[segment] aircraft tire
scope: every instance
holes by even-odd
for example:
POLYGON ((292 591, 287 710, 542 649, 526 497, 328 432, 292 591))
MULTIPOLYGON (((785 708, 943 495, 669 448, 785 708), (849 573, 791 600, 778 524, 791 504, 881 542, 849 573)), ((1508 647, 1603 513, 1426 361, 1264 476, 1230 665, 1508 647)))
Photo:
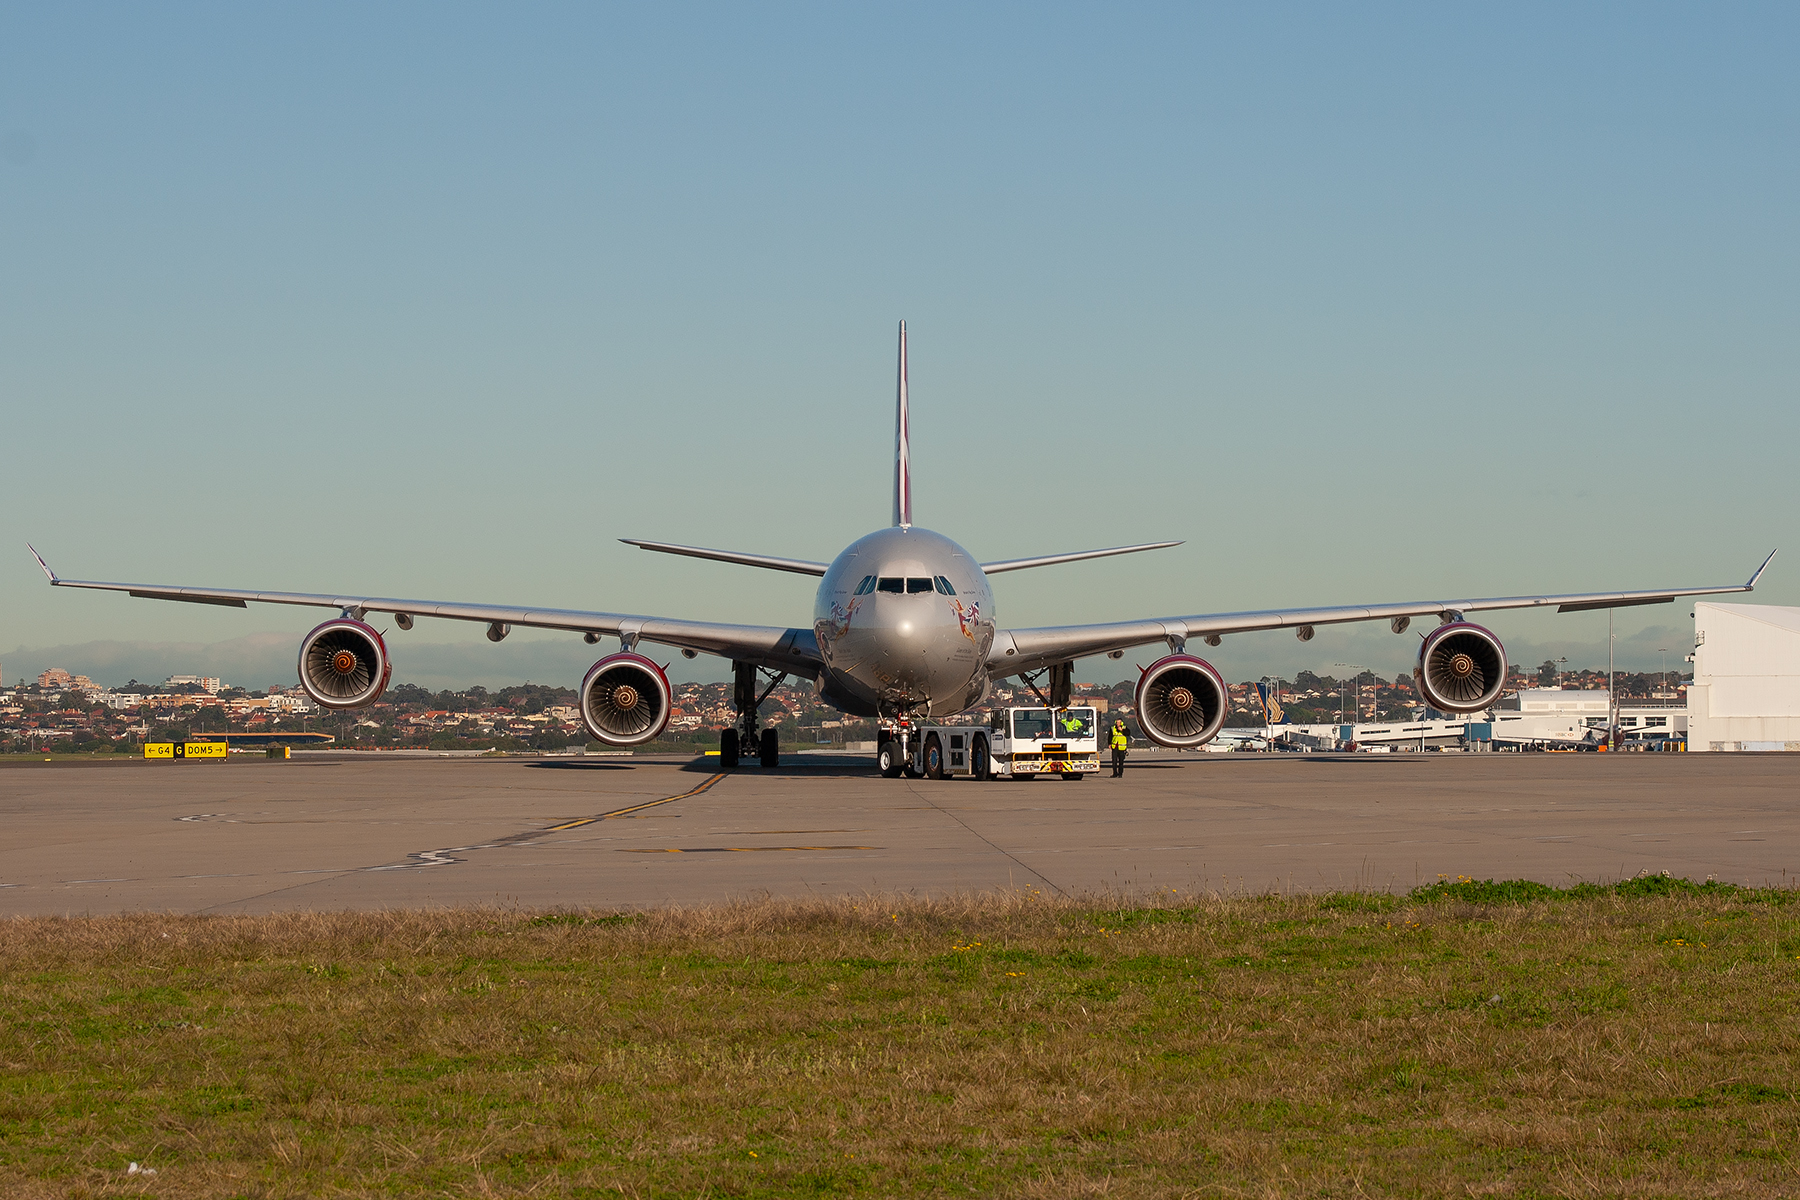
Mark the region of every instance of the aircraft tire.
POLYGON ((727 729, 721 732, 720 751, 720 769, 725 770, 734 770, 739 764, 739 740, 737 731, 733 729, 727 729))
POLYGON ((901 773, 901 767, 898 751, 894 742, 889 739, 881 741, 878 753, 878 767, 883 778, 898 778, 901 773))
POLYGON ((779 767, 779 745, 778 734, 775 729, 764 729, 760 737, 760 766, 765 769, 773 769, 779 767))
POLYGON ((928 737, 924 749, 925 776, 933 780, 941 780, 945 778, 941 742, 935 734, 928 737))

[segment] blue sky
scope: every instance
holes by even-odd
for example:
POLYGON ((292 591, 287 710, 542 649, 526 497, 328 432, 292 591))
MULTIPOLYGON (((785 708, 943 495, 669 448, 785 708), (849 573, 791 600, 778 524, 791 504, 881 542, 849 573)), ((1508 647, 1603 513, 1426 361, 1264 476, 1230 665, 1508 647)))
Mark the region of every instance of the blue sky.
MULTIPOLYGON (((289 644, 318 617, 302 610, 224 610, 50 591, 22 548, 29 537, 65 575, 526 603, 786 624, 810 619, 808 579, 646 555, 615 542, 630 535, 821 559, 887 518, 894 322, 912 330, 916 515, 988 559, 1178 536, 1180 550, 996 579, 1001 622, 1022 625, 1291 605, 1734 581, 1783 544, 1757 602, 1800 604, 1796 506, 1797 27, 1792 6, 951 6, 11 6, 0 12, 0 411, 4 412, 0 664, 9 680, 51 664, 142 678, 202 661, 256 684, 291 678, 289 644)), ((397 678, 436 684, 575 681, 592 651, 567 636, 518 634, 497 648, 459 625, 424 623, 396 639, 397 678)), ((1400 671, 1415 639, 1362 629, 1232 638, 1212 656, 1233 679, 1351 662, 1400 671)), ((1605 615, 1496 618, 1515 661, 1604 662, 1605 615)), ((1648 667, 1691 636, 1687 607, 1622 614, 1620 661, 1648 667)))

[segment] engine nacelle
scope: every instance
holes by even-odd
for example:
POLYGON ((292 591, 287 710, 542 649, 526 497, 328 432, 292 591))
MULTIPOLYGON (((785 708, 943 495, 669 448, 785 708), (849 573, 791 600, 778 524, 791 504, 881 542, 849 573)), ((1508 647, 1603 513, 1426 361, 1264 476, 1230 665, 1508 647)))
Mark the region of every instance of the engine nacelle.
POLYGON ((1451 713, 1471 713, 1490 707, 1498 697, 1506 680, 1506 655, 1500 640, 1489 630, 1467 622, 1455 621, 1441 625, 1423 638, 1413 677, 1425 701, 1433 707, 1451 713))
POLYGON ((326 621, 307 634, 300 646, 298 668, 301 685, 308 696, 322 706, 333 710, 365 707, 380 698, 391 678, 392 665, 380 633, 368 624, 348 617, 326 621))
POLYGON ((623 652, 598 660, 584 677, 579 694, 583 723, 595 739, 613 746, 634 746, 654 740, 667 726, 672 712, 672 691, 664 671, 649 659, 635 653, 623 652))
POLYGON ((1135 695, 1138 725, 1145 736, 1160 745, 1172 748, 1195 748, 1213 739, 1222 727, 1229 707, 1227 687, 1218 671, 1204 660, 1184 654, 1164 656, 1142 672, 1135 695))

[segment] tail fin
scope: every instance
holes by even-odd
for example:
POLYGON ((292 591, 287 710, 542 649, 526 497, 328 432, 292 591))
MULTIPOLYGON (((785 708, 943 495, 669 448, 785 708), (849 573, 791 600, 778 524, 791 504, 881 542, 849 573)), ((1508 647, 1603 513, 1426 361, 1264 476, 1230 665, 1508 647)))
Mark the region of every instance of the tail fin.
POLYGON ((902 319, 899 328, 899 340, 897 378, 896 451, 894 482, 893 526, 905 528, 912 524, 912 500, 910 482, 910 461, 906 325, 902 319))

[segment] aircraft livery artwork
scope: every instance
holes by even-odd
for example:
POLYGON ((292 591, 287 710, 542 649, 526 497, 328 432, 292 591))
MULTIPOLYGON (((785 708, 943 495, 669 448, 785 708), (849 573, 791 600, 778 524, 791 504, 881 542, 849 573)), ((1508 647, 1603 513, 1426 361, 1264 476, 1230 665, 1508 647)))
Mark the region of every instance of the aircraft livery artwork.
POLYGON ((1658 590, 1468 599, 1445 598, 1382 604, 1158 617, 1110 623, 1007 630, 997 627, 989 577, 997 573, 1178 546, 1170 541, 982 563, 952 539, 912 524, 906 327, 899 334, 892 524, 858 539, 827 563, 631 539, 641 549, 820 577, 811 626, 790 628, 739 625, 622 614, 335 594, 262 592, 173 585, 63 580, 32 550, 53 586, 126 592, 135 597, 241 607, 253 602, 311 606, 339 611, 301 640, 298 666, 301 685, 322 706, 353 709, 376 702, 394 672, 386 641, 366 619, 370 613, 391 613, 402 632, 423 616, 484 623, 493 642, 520 626, 581 632, 589 645, 616 636, 620 650, 597 661, 582 680, 579 704, 592 737, 615 746, 645 745, 663 732, 671 715, 672 691, 662 668, 638 650, 643 643, 674 647, 690 658, 706 652, 732 661, 737 723, 721 733, 721 765, 735 768, 741 754, 755 754, 767 768, 779 762, 775 730, 759 728, 758 709, 774 686, 790 675, 812 680, 821 698, 850 715, 876 718, 901 739, 917 719, 942 719, 982 703, 996 679, 1021 677, 1053 708, 1069 704, 1074 660, 1162 643, 1168 652, 1141 672, 1136 694, 1138 727, 1153 741, 1174 748, 1198 747, 1216 736, 1226 717, 1227 695, 1220 673, 1187 649, 1193 638, 1215 647, 1226 634, 1288 628, 1304 641, 1322 624, 1385 620, 1398 635, 1416 618, 1436 618, 1438 625, 1422 637, 1414 675, 1427 702, 1446 712, 1479 712, 1497 699, 1506 677, 1506 653, 1494 633, 1465 619, 1467 612, 1554 606, 1559 613, 1667 602, 1678 597, 1751 591, 1773 555, 1743 584, 1658 590))

